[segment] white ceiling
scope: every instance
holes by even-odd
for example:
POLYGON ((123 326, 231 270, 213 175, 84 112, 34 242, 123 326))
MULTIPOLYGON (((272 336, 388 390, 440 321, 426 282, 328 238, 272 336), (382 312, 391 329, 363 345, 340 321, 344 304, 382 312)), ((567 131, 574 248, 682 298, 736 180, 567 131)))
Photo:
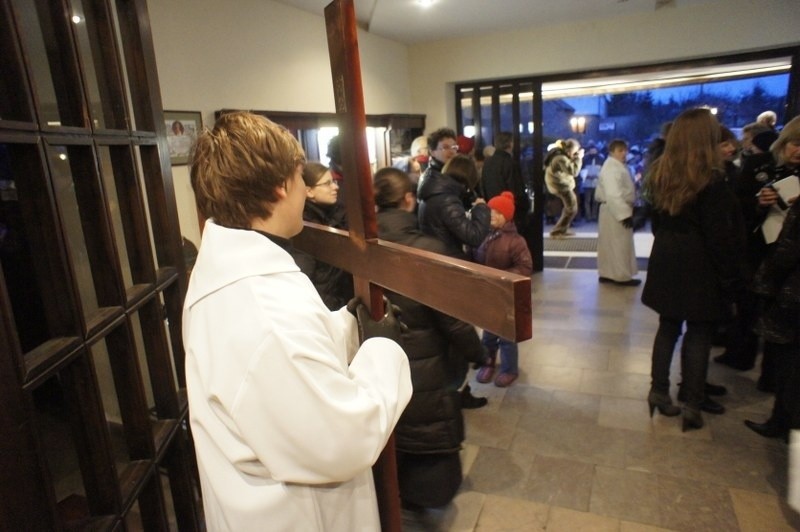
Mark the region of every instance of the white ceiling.
MULTIPOLYGON (((402 43, 411 44, 462 36, 484 34, 517 29, 564 23, 573 20, 582 20, 604 18, 662 9, 679 9, 685 6, 704 3, 711 0, 434 0, 434 4, 428 7, 421 7, 416 0, 354 0, 356 15, 360 26, 370 33, 402 43)), ((274 0, 281 3, 322 16, 330 0, 274 0)))
MULTIPOLYGON (((640 12, 679 9, 713 0, 435 0, 432 6, 423 9, 415 0, 353 0, 359 25, 370 33, 402 43, 413 44, 467 35, 479 35, 519 28, 532 28, 575 20, 598 19, 625 15, 640 12)), ((754 74, 761 68, 763 74, 788 71, 791 58, 777 58, 715 67, 683 68, 660 72, 611 76, 580 81, 548 82, 544 88, 548 97, 578 96, 680 85, 692 82, 711 81, 718 77, 727 78, 754 74)), ((274 0, 323 17, 325 8, 332 0, 274 0)))

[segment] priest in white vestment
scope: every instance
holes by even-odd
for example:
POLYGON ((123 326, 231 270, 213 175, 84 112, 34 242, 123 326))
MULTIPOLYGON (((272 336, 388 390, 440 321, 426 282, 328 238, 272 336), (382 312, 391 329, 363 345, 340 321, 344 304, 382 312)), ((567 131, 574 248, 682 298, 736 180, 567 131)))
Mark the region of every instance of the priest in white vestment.
POLYGON ((638 286, 642 281, 635 277, 638 273, 633 234, 633 209, 636 195, 635 186, 625 161, 628 151, 627 144, 621 140, 614 140, 609 145, 609 156, 601 168, 595 196, 600 205, 599 215, 597 260, 599 281, 603 283, 611 283, 624 286, 638 286))

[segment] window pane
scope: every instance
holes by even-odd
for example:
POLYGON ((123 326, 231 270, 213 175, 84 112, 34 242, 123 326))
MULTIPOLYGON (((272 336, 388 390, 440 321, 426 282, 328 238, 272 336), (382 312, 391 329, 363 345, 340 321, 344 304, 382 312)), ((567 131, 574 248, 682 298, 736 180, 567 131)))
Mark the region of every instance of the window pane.
POLYGON ((40 60, 30 62, 29 66, 39 103, 39 110, 44 124, 57 125, 61 124, 54 85, 48 62, 44 59, 48 57, 37 11, 33 2, 18 0, 12 0, 16 13, 19 17, 20 31, 28 56, 40 58, 40 60))
POLYGON ((71 297, 72 288, 68 281, 61 249, 58 227, 51 208, 51 190, 44 174, 42 162, 36 144, 0 144, 0 259, 22 349, 26 353, 53 338, 80 334, 71 297), (49 297, 57 293, 60 297, 49 297))
POLYGON ((41 126, 69 126, 84 127, 80 94, 76 89, 78 80, 74 58, 67 52, 72 49, 62 11, 59 4, 39 0, 34 2, 19 0, 11 0, 19 17, 20 34, 27 56, 40 59, 35 61, 29 61, 33 85, 38 98, 41 126))
MULTIPOLYGON (((109 212, 114 232, 117 250, 120 258, 121 270, 126 289, 134 284, 128 257, 128 245, 126 241, 124 225, 120 202, 117 191, 114 168, 109 147, 99 146, 98 151, 104 188, 109 212)), ((122 148, 114 147, 115 150, 128 150, 127 146, 122 148)), ((132 218, 126 217, 127 223, 133 223, 132 218)))
POLYGON ((0 54, 3 60, 0 66, 0 120, 7 120, 32 122, 33 120, 27 98, 27 88, 24 80, 26 75, 24 70, 19 61, 19 52, 10 18, 0 15, 0 54))
POLYGON ((83 60, 83 77, 89 102, 89 108, 94 129, 125 129, 123 101, 117 67, 118 62, 114 46, 107 42, 107 32, 102 31, 106 19, 104 9, 96 11, 97 3, 90 0, 72 0, 72 23, 77 40, 80 54, 83 60))
POLYGON ((80 295, 81 303, 85 316, 90 316, 99 308, 86 241, 84 236, 80 210, 77 198, 70 161, 72 156, 77 159, 79 151, 86 151, 90 148, 84 147, 50 146, 48 150, 48 157, 56 199, 59 208, 75 274, 75 278, 80 295))

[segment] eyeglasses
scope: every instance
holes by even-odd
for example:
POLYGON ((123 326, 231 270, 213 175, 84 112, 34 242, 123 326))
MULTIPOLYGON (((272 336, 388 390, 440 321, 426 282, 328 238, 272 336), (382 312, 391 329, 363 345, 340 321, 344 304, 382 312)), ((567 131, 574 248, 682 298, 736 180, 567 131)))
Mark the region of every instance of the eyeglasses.
POLYGON ((329 179, 329 180, 322 182, 316 184, 309 188, 322 187, 331 187, 335 185, 337 185, 333 179, 329 179))
POLYGON ((459 149, 458 144, 453 144, 455 145, 442 145, 437 147, 438 150, 446 150, 458 151, 459 149))

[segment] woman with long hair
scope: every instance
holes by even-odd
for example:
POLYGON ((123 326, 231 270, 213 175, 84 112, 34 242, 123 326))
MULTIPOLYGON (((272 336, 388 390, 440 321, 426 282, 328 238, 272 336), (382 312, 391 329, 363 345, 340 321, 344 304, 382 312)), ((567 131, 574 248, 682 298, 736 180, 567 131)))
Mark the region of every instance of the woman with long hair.
MULTIPOLYGON (((306 192, 306 199, 303 214, 303 220, 339 229, 347 229, 344 206, 338 202, 339 188, 338 183, 332 174, 331 169, 317 162, 307 162, 304 167, 302 174, 306 192)), ((354 295, 352 274, 317 259, 310 254, 293 247, 291 253, 301 271, 307 275, 317 289, 323 301, 330 310, 340 310, 354 295)))
POLYGON ((673 416, 683 414, 683 430, 702 428, 703 421, 700 411, 705 396, 704 389, 712 338, 718 323, 729 317, 735 293, 742 283, 743 273, 741 258, 743 249, 741 219, 735 197, 726 183, 719 149, 720 125, 707 108, 685 110, 674 122, 667 137, 663 153, 653 164, 646 186, 646 192, 653 207, 652 227, 655 238, 649 262, 647 279, 642 296, 643 303, 659 313, 659 327, 654 341, 652 357, 652 383, 648 398, 651 417, 656 408, 662 415, 673 416), (682 390, 685 401, 683 410, 674 405, 669 394, 672 354, 685 322, 686 326, 681 350, 682 390))

